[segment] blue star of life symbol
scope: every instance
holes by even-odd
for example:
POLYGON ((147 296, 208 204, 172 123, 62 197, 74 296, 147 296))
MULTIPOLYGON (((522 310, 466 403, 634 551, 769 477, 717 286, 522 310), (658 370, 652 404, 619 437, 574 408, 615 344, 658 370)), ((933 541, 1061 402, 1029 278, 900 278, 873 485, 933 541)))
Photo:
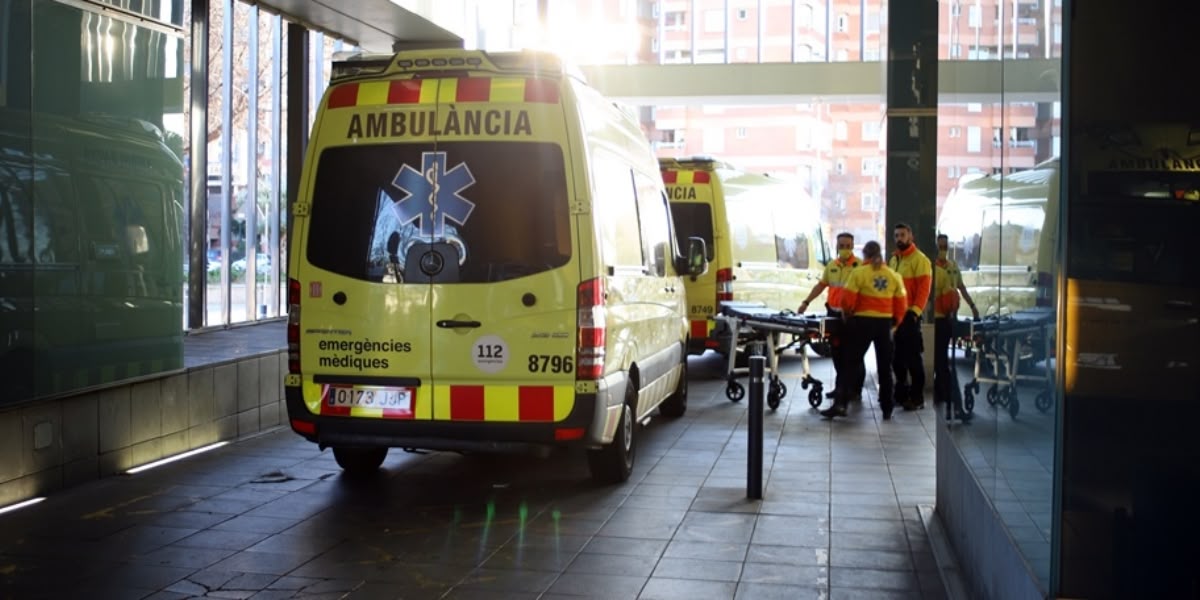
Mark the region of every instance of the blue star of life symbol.
POLYGON ((447 219, 461 226, 465 224, 475 207, 474 203, 461 196, 460 192, 474 184, 475 180, 468 167, 463 162, 448 170, 446 170, 446 152, 423 152, 421 170, 417 170, 406 164, 399 170, 391 184, 407 195, 395 203, 394 207, 401 224, 408 224, 419 219, 420 234, 435 239, 445 239, 445 228, 447 219))
POLYGON ((873 287, 878 291, 883 291, 887 289, 888 285, 888 278, 880 276, 874 278, 873 283, 873 287))

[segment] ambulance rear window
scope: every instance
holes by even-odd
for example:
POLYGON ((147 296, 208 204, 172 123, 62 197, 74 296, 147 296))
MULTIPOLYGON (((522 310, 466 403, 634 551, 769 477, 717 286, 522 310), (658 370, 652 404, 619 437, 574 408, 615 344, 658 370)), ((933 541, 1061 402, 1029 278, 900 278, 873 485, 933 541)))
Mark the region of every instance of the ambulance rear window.
POLYGON ((677 238, 677 248, 688 248, 687 238, 692 237, 699 237, 705 241, 707 258, 710 262, 714 259, 713 226, 712 214, 710 205, 701 203, 671 203, 671 211, 677 238))
POLYGON ((519 278, 567 265, 571 257, 569 207, 562 149, 551 142, 448 142, 437 144, 397 144, 332 147, 322 152, 318 166, 311 210, 307 257, 312 265, 355 279, 378 282, 484 283, 519 278), (432 250, 445 260, 434 269, 421 262, 432 250))

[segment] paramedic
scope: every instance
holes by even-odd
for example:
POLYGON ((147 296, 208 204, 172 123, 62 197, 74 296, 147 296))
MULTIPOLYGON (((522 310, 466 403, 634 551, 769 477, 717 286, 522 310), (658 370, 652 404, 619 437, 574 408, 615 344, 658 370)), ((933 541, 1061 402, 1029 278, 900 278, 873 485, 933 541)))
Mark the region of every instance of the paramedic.
POLYGON ((900 275, 903 281, 909 304, 903 322, 896 330, 894 344, 893 370, 896 378, 895 402, 907 410, 915 410, 925 407, 923 394, 925 374, 922 356, 923 346, 921 327, 921 317, 930 296, 932 272, 931 262, 915 245, 911 228, 906 223, 897 223, 894 227, 894 240, 897 248, 889 260, 889 266, 900 275))
MULTIPOLYGON (((908 306, 904 284, 899 275, 883 263, 881 246, 872 240, 863 247, 863 264, 854 269, 841 294, 841 306, 846 323, 847 348, 843 365, 846 371, 843 377, 844 382, 864 381, 865 377, 865 353, 873 343, 879 386, 878 396, 884 419, 889 420, 895 407, 890 368, 893 348, 892 337, 894 329, 905 320, 908 306)), ((848 383, 839 389, 833 405, 819 413, 826 418, 846 415, 848 401, 861 390, 851 391, 848 383)))
MULTIPOLYGON (((842 290, 854 267, 859 266, 859 259, 853 255, 854 239, 852 233, 842 232, 837 235, 836 240, 838 257, 825 266, 822 277, 805 300, 799 305, 798 312, 802 314, 806 312, 812 300, 828 287, 826 305, 827 315, 841 317, 840 301, 842 290)), ((837 390, 846 382, 840 381, 845 370, 844 361, 846 342, 840 333, 830 336, 831 356, 835 372, 835 389, 826 395, 830 398, 836 398, 837 390)), ((860 398, 863 381, 851 382, 851 388, 855 392, 852 397, 860 398)))
POLYGON ((961 397, 950 357, 951 346, 957 319, 957 312, 960 302, 959 292, 970 307, 975 320, 979 320, 979 313, 962 280, 960 272, 954 260, 948 258, 948 238, 944 233, 937 236, 938 252, 937 258, 933 263, 933 289, 935 318, 934 397, 935 403, 947 400, 952 400, 957 417, 967 420, 968 414, 962 410, 961 397))

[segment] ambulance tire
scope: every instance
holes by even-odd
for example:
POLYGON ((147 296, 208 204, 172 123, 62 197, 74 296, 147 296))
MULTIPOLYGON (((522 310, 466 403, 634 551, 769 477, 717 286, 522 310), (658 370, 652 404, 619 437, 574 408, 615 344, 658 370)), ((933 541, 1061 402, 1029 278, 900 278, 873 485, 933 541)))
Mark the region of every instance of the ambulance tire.
POLYGON ((659 406, 660 413, 664 416, 670 418, 677 418, 681 417, 686 413, 688 401, 688 365, 685 357, 681 364, 681 368, 680 379, 676 391, 665 399, 659 406))
POLYGON ((365 476, 375 473, 385 460, 389 449, 385 447, 333 447, 333 453, 337 463, 349 476, 365 476))
POLYGON ((637 400, 637 381, 631 377, 627 383, 624 406, 621 412, 620 422, 610 444, 602 448, 588 450, 589 467, 593 481, 602 484, 614 484, 626 481, 631 474, 635 453, 635 432, 637 425, 634 413, 637 400))

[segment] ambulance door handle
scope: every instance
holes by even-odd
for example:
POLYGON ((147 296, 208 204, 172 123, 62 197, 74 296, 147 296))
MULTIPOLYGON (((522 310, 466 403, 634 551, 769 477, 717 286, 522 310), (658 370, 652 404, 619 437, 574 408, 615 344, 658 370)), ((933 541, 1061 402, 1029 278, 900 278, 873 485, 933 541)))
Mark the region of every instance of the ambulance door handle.
POLYGON ((481 322, 471 320, 467 321, 453 320, 440 320, 436 322, 436 326, 443 328, 477 328, 481 326, 481 322))

